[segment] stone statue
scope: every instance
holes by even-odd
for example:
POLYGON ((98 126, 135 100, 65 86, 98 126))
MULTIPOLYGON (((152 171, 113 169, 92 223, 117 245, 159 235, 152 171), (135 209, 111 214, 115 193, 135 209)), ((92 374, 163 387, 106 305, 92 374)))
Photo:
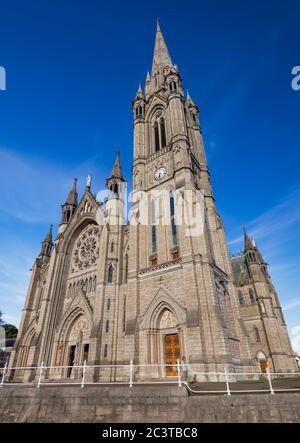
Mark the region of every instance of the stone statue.
POLYGON ((86 187, 90 188, 91 187, 91 183, 92 179, 91 175, 88 175, 86 179, 86 187))

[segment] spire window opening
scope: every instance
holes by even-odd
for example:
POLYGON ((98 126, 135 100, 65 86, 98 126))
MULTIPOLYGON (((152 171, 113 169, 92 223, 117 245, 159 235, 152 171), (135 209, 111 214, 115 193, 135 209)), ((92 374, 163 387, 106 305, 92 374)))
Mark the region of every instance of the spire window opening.
POLYGON ((155 122, 154 126, 154 130, 155 146, 155 152, 159 151, 160 147, 159 136, 159 131, 158 124, 159 123, 155 122))
POLYGON ((124 283, 127 283, 128 277, 128 256, 126 253, 125 258, 124 274, 124 283))
POLYGON ((160 123, 161 140, 161 148, 165 147, 166 145, 166 138, 165 127, 165 123, 163 118, 161 118, 160 123))
POLYGON ((123 309, 123 332, 125 332, 126 326, 126 296, 124 296, 123 309))
POLYGON ((244 299, 243 295, 241 291, 238 291, 238 295, 239 303, 241 306, 244 306, 244 299))
POLYGON ((175 212, 174 197, 173 192, 170 192, 170 217, 171 221, 172 239, 173 247, 178 246, 177 232, 177 228, 175 218, 175 212))
POLYGON ((177 90, 177 83, 175 81, 171 81, 169 85, 170 92, 176 92, 177 90))
POLYGON ((254 331, 254 335, 256 342, 260 342, 261 341, 259 331, 257 327, 255 325, 253 331, 254 331))
POLYGON ((136 109, 136 118, 139 118, 143 116, 143 110, 142 106, 138 106, 136 109))
POLYGON ((112 283, 113 281, 113 267, 111 264, 108 269, 108 283, 112 283))
POLYGON ((157 241, 156 230, 156 226, 152 225, 151 230, 151 234, 152 248, 152 252, 153 254, 157 252, 157 241))
POLYGON ((255 298, 253 290, 252 290, 250 287, 249 292, 250 303, 253 304, 255 303, 255 298))
POLYGON ((165 121, 163 117, 162 117, 157 121, 155 121, 154 126, 154 144, 155 152, 157 152, 161 149, 165 147, 167 145, 166 132, 165 121))

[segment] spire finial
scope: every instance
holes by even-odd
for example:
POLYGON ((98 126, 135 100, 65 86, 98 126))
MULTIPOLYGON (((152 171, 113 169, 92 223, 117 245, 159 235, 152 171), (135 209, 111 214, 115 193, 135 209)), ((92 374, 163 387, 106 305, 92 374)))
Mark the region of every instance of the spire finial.
POLYGON ((152 68, 152 73, 157 70, 161 70, 166 66, 172 66, 173 64, 171 60, 171 58, 163 36, 161 30, 160 25, 158 19, 157 22, 155 42, 155 43, 152 68))

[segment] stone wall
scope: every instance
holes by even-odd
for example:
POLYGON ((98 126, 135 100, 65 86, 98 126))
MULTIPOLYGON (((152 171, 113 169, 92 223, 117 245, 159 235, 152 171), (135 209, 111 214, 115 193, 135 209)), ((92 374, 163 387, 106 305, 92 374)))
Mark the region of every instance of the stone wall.
POLYGON ((161 422, 211 422, 300 422, 300 393, 271 395, 267 394, 258 394, 231 396, 188 396, 186 389, 173 386, 136 386, 131 389, 126 386, 105 387, 101 386, 88 386, 84 388, 67 386, 63 387, 43 387, 39 389, 31 387, 15 387, 10 386, 0 389, 0 422, 161 422))

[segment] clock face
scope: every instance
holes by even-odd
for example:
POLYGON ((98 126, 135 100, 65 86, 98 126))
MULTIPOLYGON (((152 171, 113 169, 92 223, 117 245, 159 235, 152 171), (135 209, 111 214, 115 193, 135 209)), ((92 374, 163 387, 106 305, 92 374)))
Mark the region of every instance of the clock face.
POLYGON ((154 176, 155 179, 158 180, 162 179, 166 174, 166 168, 162 166, 163 167, 160 167, 155 171, 154 176))

